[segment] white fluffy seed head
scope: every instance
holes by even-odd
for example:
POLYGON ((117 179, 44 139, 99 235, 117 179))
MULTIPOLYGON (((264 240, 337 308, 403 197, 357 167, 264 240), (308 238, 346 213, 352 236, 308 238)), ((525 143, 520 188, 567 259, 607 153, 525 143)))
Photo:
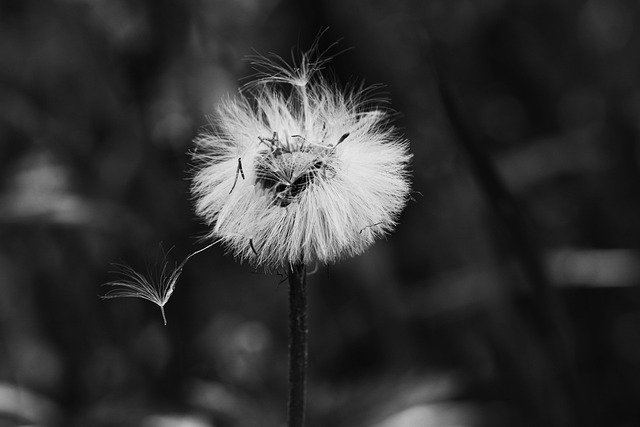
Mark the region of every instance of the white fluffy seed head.
POLYGON ((362 92, 342 93, 319 76, 322 61, 313 61, 304 54, 297 69, 262 58, 259 62, 261 73, 258 79, 244 87, 237 97, 224 100, 218 108, 214 132, 199 135, 193 157, 197 164, 192 184, 196 212, 211 228, 210 237, 220 240, 240 259, 268 269, 279 269, 300 263, 329 263, 361 253, 377 239, 392 230, 409 197, 410 185, 408 167, 411 156, 408 151, 408 143, 389 125, 384 110, 368 108, 362 92))

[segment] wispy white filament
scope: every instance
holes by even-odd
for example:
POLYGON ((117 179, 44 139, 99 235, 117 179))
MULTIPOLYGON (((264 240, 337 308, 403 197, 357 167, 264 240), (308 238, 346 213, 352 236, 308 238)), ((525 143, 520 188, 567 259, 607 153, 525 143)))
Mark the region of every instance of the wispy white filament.
POLYGON ((256 63, 261 72, 257 80, 244 87, 239 96, 223 100, 218 109, 214 132, 201 135, 196 139, 197 148, 193 154, 198 166, 191 185, 197 212, 211 228, 210 237, 221 240, 239 258, 270 269, 285 268, 290 265, 315 262, 330 263, 341 258, 361 253, 378 238, 393 229, 407 201, 410 189, 408 166, 411 156, 408 151, 408 143, 389 125, 385 111, 368 107, 372 103, 364 98, 365 91, 342 93, 319 76, 322 61, 314 61, 304 54, 297 68, 288 67, 279 60, 261 59, 256 63))
POLYGON ((180 264, 176 264, 171 268, 165 256, 160 268, 155 272, 150 272, 149 277, 147 277, 128 266, 123 264, 114 264, 115 272, 121 276, 119 280, 112 281, 105 284, 105 286, 110 286, 113 288, 100 298, 107 299, 126 297, 133 297, 147 300, 159 306, 162 314, 164 325, 168 324, 167 323, 164 307, 174 292, 177 281, 182 273, 184 266, 191 257, 213 246, 217 242, 214 242, 201 249, 194 252, 185 258, 180 264))

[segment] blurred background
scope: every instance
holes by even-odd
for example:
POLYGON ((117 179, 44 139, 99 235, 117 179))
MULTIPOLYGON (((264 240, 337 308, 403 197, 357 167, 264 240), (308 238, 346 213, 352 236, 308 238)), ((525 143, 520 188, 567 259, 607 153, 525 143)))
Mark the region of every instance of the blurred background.
POLYGON ((196 239, 207 231, 194 215, 188 189, 192 140, 208 123, 221 96, 232 94, 252 71, 245 55, 273 52, 289 58, 292 47, 308 48, 322 27, 321 49, 341 38, 331 67, 340 82, 382 83, 397 117, 395 123, 411 141, 415 192, 395 232, 361 256, 321 269, 309 278, 310 339, 308 426, 418 427, 439 426, 640 426, 640 38, 640 5, 634 0, 409 0, 325 1, 263 0, 2 0, 0 8, 0 426, 268 427, 285 425, 287 383, 287 286, 278 275, 264 275, 237 263, 218 246, 191 258, 167 307, 168 326, 164 327, 158 306, 139 299, 100 300, 114 262, 124 262, 142 272, 172 246, 171 257, 179 261, 199 247, 196 239))

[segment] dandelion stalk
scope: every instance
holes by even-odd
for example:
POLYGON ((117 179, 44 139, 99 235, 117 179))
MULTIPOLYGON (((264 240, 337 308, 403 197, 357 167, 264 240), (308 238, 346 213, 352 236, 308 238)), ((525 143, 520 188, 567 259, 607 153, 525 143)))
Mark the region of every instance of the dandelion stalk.
POLYGON ((288 410, 288 427, 304 427, 305 413, 306 389, 307 345, 307 337, 308 333, 307 320, 306 266, 301 263, 290 266, 288 273, 289 291, 289 387, 288 410))

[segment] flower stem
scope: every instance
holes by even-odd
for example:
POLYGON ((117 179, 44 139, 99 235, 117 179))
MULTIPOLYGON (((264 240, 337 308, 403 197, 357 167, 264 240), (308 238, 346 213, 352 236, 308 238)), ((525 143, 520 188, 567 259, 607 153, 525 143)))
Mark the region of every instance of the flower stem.
POLYGON ((291 265, 288 272, 289 292, 289 388, 288 411, 288 427, 303 427, 305 418, 306 373, 307 359, 307 312, 306 267, 303 263, 291 265))

